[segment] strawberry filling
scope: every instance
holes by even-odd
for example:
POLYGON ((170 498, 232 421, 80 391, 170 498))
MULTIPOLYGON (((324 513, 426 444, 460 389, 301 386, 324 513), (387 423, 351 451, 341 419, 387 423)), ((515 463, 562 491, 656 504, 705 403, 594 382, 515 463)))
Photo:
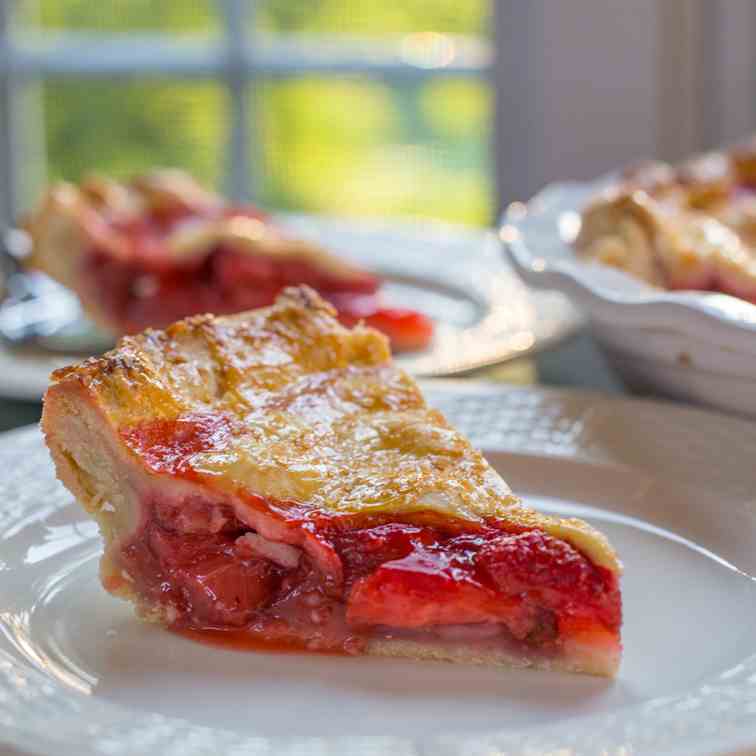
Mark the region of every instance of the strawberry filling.
POLYGON ((121 549, 120 564, 148 605, 164 607, 173 627, 195 630, 241 630, 273 643, 284 641, 315 650, 358 652, 370 639, 430 633, 444 639, 470 636, 504 640, 555 653, 574 628, 581 633, 593 631, 617 637, 621 620, 617 576, 593 564, 574 548, 539 531, 509 532, 502 523, 491 522, 471 530, 469 524, 443 522, 431 512, 389 523, 378 518, 317 514, 298 522, 299 527, 316 531, 321 542, 336 553, 342 574, 329 573, 305 551, 289 543, 271 541, 252 530, 229 509, 196 500, 189 505, 192 516, 177 518, 178 508, 157 498, 145 503, 147 515, 140 533, 121 549))
MULTIPOLYGON (((556 655, 570 638, 594 638, 617 646, 621 621, 620 593, 616 574, 595 564, 573 546, 536 529, 525 530, 497 520, 475 523, 447 518, 430 511, 401 516, 331 514, 292 501, 274 501, 242 491, 233 500, 203 488, 181 488, 171 494, 143 494, 141 526, 116 555, 124 574, 148 606, 161 606, 175 629, 241 631, 268 643, 357 654, 372 638, 430 636, 446 640, 483 639, 488 643, 515 643, 556 655)), ((155 473, 194 483, 204 480, 191 464, 195 454, 226 450, 234 433, 230 419, 217 413, 197 413, 170 420, 160 420, 121 430, 122 441, 155 473)))
MULTIPOLYGON (((427 346, 432 335, 432 321, 415 311, 384 307, 378 294, 381 280, 369 273, 354 273, 342 278, 316 267, 305 260, 277 259, 236 249, 229 243, 218 244, 199 260, 184 260, 179 264, 171 260, 163 243, 164 238, 177 224, 198 217, 211 218, 220 211, 206 210, 201 217, 195 212, 173 213, 167 217, 155 214, 127 224, 112 224, 112 228, 122 240, 127 240, 127 253, 114 254, 104 243, 101 249, 95 241, 92 252, 87 258, 85 274, 90 284, 89 296, 126 332, 138 332, 148 327, 164 327, 175 321, 196 313, 230 314, 269 305, 286 286, 307 283, 336 307, 341 321, 347 326, 363 320, 387 335, 396 351, 418 349, 427 346)), ((223 211, 224 216, 265 220, 267 216, 252 208, 236 208, 223 211)))
POLYGON ((382 307, 374 294, 333 293, 325 295, 338 310, 340 321, 346 326, 351 327, 361 321, 385 334, 389 339, 394 351, 412 351, 427 347, 433 337, 433 323, 428 317, 410 309, 394 307, 382 307))

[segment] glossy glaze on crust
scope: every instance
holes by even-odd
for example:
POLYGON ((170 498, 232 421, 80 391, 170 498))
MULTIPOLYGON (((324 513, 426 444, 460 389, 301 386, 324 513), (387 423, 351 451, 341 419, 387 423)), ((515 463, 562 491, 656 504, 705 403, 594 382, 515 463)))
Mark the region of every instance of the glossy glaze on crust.
POLYGON ((622 181, 608 189, 584 211, 576 247, 581 255, 624 270, 653 285, 668 289, 716 291, 756 302, 756 142, 727 152, 711 153, 698 157, 679 167, 658 163, 645 164, 627 172, 622 181))
POLYGON ((92 397, 127 449, 156 474, 174 472, 176 449, 166 447, 153 423, 179 421, 204 413, 221 418, 218 433, 211 433, 210 445, 182 451, 181 474, 199 480, 225 495, 245 490, 278 502, 295 501, 324 513, 405 515, 426 510, 478 524, 491 517, 519 528, 538 528, 573 545, 598 565, 618 573, 620 566, 605 537, 582 521, 544 516, 523 505, 464 437, 448 425, 440 413, 427 407, 415 382, 391 363, 387 342, 379 333, 359 326, 348 331, 335 320, 333 309, 308 288, 288 289, 271 308, 225 318, 195 317, 161 330, 122 339, 117 350, 53 374, 52 393, 75 385, 92 397))

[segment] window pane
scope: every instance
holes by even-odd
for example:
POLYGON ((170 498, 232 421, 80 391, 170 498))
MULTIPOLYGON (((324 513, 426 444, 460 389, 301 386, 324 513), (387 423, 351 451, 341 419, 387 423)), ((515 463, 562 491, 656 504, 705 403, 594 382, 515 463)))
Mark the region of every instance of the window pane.
POLYGON ((491 0, 403 0, 399 2, 381 2, 377 0, 258 0, 256 16, 259 27, 266 30, 281 32, 312 32, 330 35, 340 33, 359 36, 387 36, 422 31, 430 31, 486 36, 491 25, 488 21, 491 5, 491 0))
POLYGON ((493 210, 492 181, 488 156, 492 104, 489 89, 483 82, 451 77, 434 78, 426 83, 392 85, 356 77, 333 79, 309 77, 287 81, 268 82, 257 90, 256 110, 260 119, 256 125, 262 164, 259 177, 263 202, 277 208, 347 215, 409 215, 435 217, 475 224, 488 223, 493 210))
POLYGON ((225 91, 218 83, 165 81, 59 80, 54 78, 43 85, 46 146, 49 177, 75 180, 92 171, 125 176, 159 166, 183 167, 211 185, 217 184, 222 170, 222 149, 226 136, 225 113, 225 91))
POLYGON ((220 27, 214 0, 110 0, 21 0, 22 20, 46 29, 119 32, 134 30, 145 30, 197 34, 216 30, 220 27))

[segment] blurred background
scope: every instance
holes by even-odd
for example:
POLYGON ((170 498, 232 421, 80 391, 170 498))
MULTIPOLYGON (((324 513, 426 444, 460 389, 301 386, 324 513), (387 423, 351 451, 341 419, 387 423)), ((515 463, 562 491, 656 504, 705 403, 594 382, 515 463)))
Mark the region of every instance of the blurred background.
POLYGON ((127 174, 165 164, 182 166, 206 182, 273 208, 327 213, 435 216, 472 224, 486 223, 493 211, 493 176, 490 161, 493 96, 488 80, 492 55, 492 9, 488 0, 411 0, 383 3, 372 0, 160 0, 114 0, 102 3, 82 0, 12 0, 5 11, 6 70, 6 128, 3 185, 14 184, 16 205, 24 207, 36 196, 43 181, 60 177, 75 179, 94 168, 104 173, 127 174))
POLYGON ((473 225, 489 225, 504 202, 527 197, 552 178, 587 178, 637 158, 654 155, 672 159, 740 137, 756 124, 756 52, 751 40, 756 26, 756 4, 749 0, 631 0, 553 2, 549 0, 209 0, 0 0, 0 222, 32 204, 44 183, 54 178, 76 179, 90 170, 123 175, 158 165, 179 165, 240 199, 253 199, 271 208, 331 214, 433 217, 473 225))

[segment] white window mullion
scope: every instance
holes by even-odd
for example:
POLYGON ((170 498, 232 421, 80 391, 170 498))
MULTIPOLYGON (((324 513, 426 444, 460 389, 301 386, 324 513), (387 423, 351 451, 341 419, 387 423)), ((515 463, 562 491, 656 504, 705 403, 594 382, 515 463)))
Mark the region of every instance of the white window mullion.
POLYGON ((249 145, 251 117, 250 108, 249 79, 253 72, 248 71, 246 52, 247 41, 248 5, 245 0, 222 0, 221 4, 225 25, 226 55, 226 70, 225 79, 229 94, 229 121, 230 129, 226 155, 227 161, 227 192, 234 201, 245 201, 252 198, 257 187, 253 185, 250 167, 249 145))
MULTIPOLYGON (((33 28, 11 29, 12 0, 0 0, 0 221, 11 219, 25 204, 35 181, 29 180, 27 157, 44 157, 43 120, 22 106, 31 85, 38 94, 38 85, 48 77, 115 78, 140 78, 158 75, 192 80, 206 79, 218 82, 228 90, 227 133, 224 179, 225 191, 236 201, 260 199, 262 130, 256 111, 255 85, 265 78, 292 79, 308 75, 333 76, 362 75, 406 87, 441 76, 487 77, 490 73, 492 46, 477 38, 459 37, 450 42, 451 58, 441 57, 419 37, 414 48, 411 37, 399 40, 349 40, 312 35, 266 34, 256 32, 253 16, 256 0, 215 0, 225 29, 219 39, 186 39, 163 33, 102 34, 90 31, 61 30, 53 35, 33 28), (29 123, 40 122, 37 132, 29 134, 29 123)), ((38 95, 32 102, 38 110, 40 102, 38 95)))
POLYGON ((752 131, 756 113, 754 94, 756 90, 756 56, 752 42, 756 19, 756 6, 752 0, 731 0, 726 3, 712 3, 707 0, 667 0, 659 5, 659 75, 660 85, 658 109, 660 155, 669 160, 681 160, 702 150, 715 148, 742 140, 752 131))
POLYGON ((702 77, 702 53, 706 31, 704 25, 706 0, 666 0, 658 5, 658 30, 659 70, 658 111, 659 152, 664 159, 677 162, 703 149, 705 145, 705 134, 708 125, 704 111, 702 77))
POLYGON ((497 214, 510 202, 527 199, 538 187, 547 169, 543 146, 546 134, 544 81, 546 65, 541 51, 545 49, 544 28, 544 2, 513 0, 497 0, 493 5, 496 46, 496 55, 491 76, 495 104, 492 152, 494 160, 497 214))
POLYGON ((705 88, 702 98, 707 129, 705 135, 707 147, 735 142, 743 139, 753 132, 756 121, 756 48, 753 43, 753 37, 756 26, 756 4, 751 0, 728 0, 728 3, 705 3, 703 24, 709 33, 702 66, 707 73, 704 83, 705 88))

